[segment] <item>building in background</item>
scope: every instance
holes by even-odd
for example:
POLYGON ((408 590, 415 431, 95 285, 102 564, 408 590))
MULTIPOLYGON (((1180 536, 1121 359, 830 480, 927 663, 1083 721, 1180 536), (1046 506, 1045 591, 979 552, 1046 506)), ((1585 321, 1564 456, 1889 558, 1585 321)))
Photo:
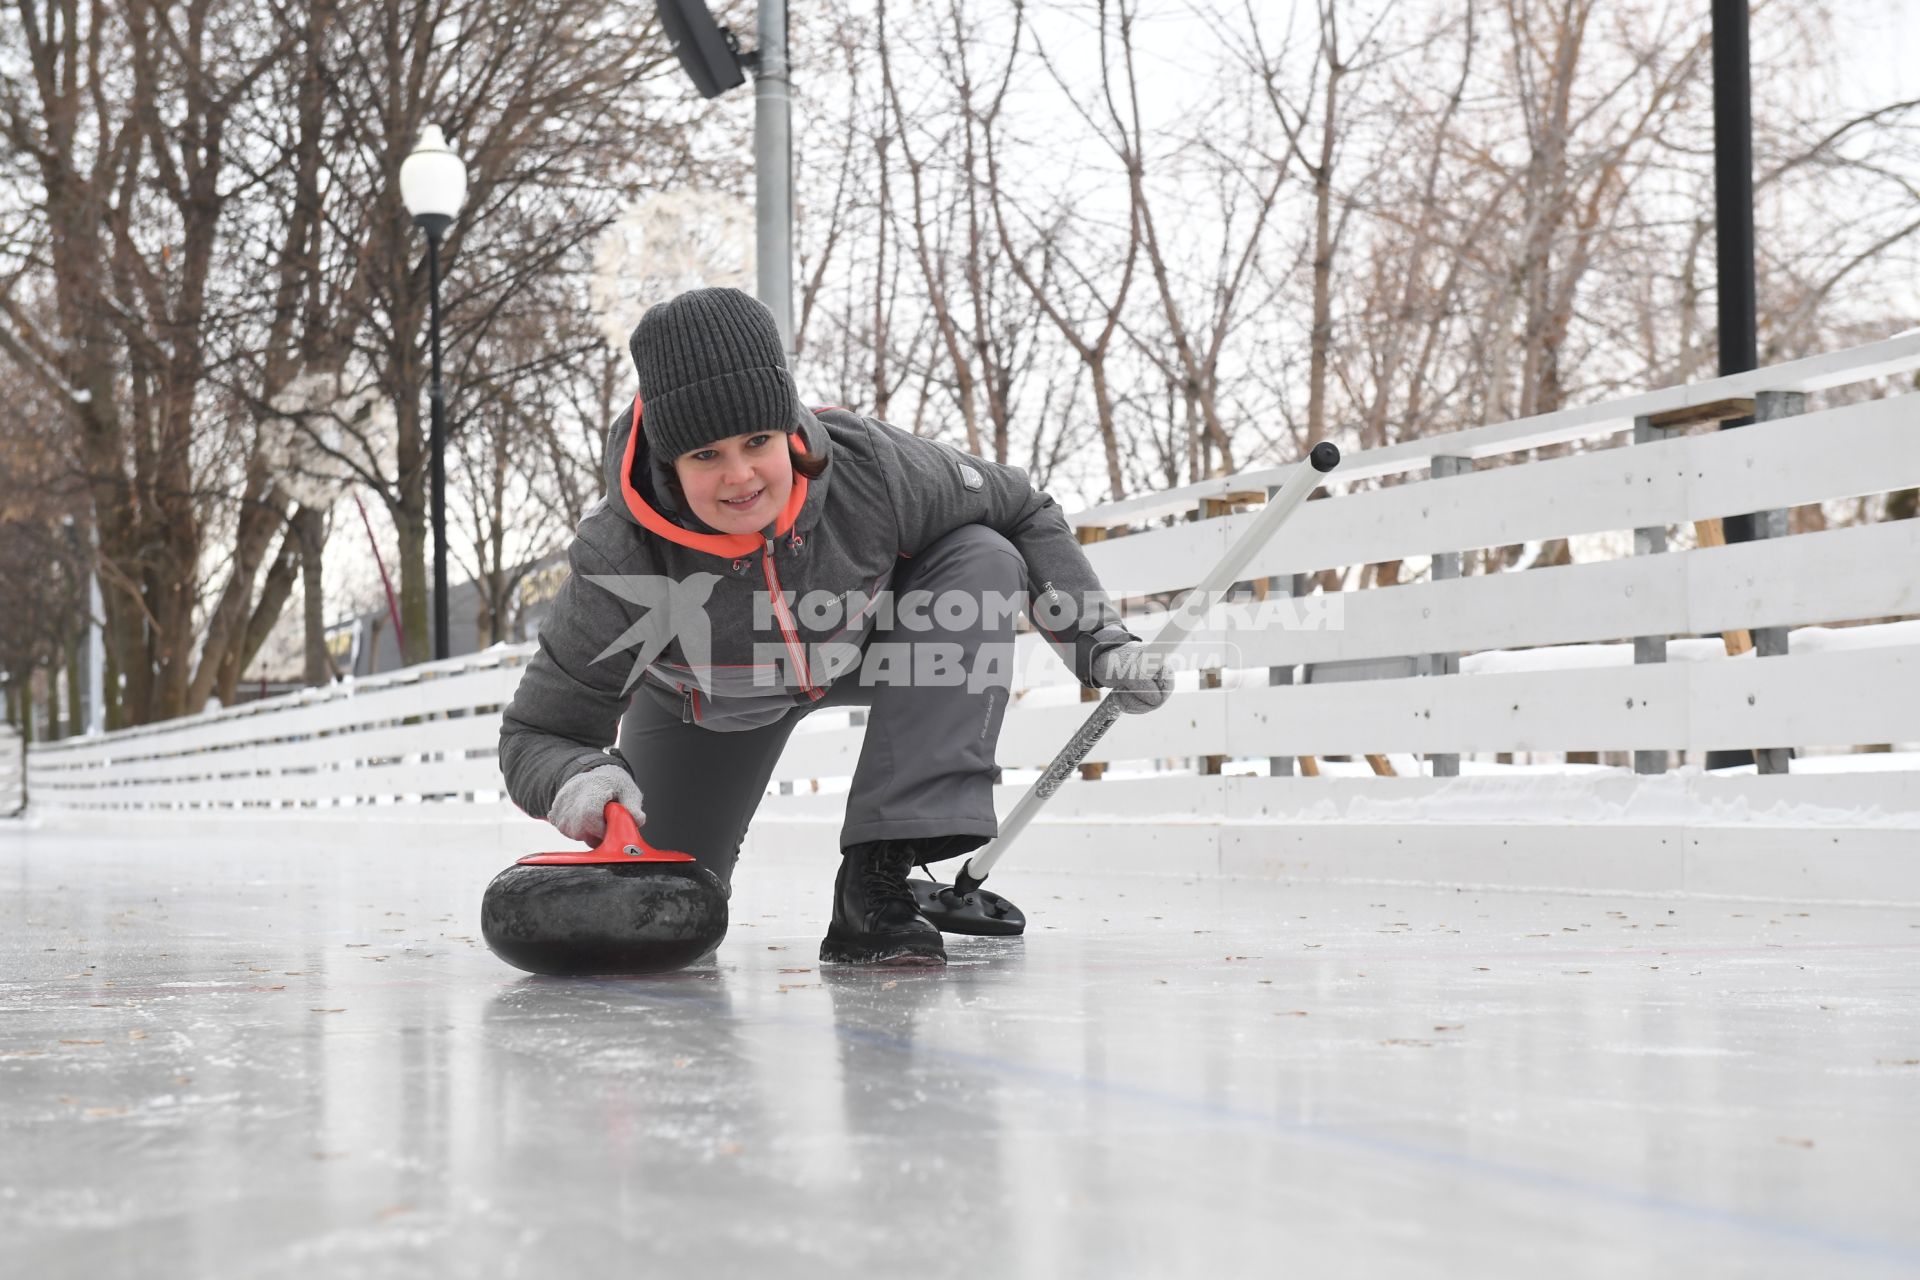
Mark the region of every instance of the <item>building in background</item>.
MULTIPOLYGON (((363 677, 393 672, 406 665, 387 609, 370 610, 333 624, 325 633, 330 662, 339 676, 363 677)), ((237 701, 250 701, 302 688, 298 609, 288 609, 239 685, 237 701)), ((564 553, 556 553, 524 569, 515 588, 503 643, 519 644, 536 639, 541 625, 569 571, 564 553)), ((453 585, 449 597, 450 656, 456 658, 488 647, 483 641, 484 596, 476 584, 470 580, 453 585)))

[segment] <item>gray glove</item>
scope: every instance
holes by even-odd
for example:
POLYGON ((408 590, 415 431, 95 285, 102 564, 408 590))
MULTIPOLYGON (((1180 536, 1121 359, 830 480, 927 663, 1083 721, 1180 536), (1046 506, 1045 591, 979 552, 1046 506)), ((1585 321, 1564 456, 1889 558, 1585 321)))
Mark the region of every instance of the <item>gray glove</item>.
POLYGON ((1164 655, 1149 654, 1143 642, 1135 640, 1101 652, 1093 659, 1090 670, 1094 685, 1115 691, 1115 704, 1124 712, 1138 714, 1156 709, 1167 701, 1173 689, 1173 675, 1164 663, 1164 655))
POLYGON ((641 792, 632 776, 624 766, 611 764, 595 767, 572 777, 560 787, 550 807, 547 820, 569 838, 594 843, 603 838, 606 830, 604 807, 610 801, 617 801, 630 813, 637 826, 645 821, 641 792))

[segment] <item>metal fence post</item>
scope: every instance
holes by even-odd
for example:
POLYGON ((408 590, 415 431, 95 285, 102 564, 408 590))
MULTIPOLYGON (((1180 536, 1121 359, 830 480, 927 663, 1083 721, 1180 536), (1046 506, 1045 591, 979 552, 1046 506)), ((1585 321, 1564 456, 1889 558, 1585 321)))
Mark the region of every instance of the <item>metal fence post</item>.
MULTIPOLYGON (((1457 550, 1435 551, 1432 556, 1431 580, 1435 582, 1457 579, 1462 575, 1462 553, 1457 550)), ((1461 456, 1441 455, 1431 459, 1430 478, 1436 480, 1470 473, 1474 467, 1473 459, 1461 456)), ((1460 770, 1459 753, 1428 753, 1431 775, 1435 777, 1458 777, 1460 770)), ((1459 672, 1459 654, 1455 652, 1431 654, 1430 673, 1436 675, 1451 675, 1459 672)))
MULTIPOLYGON (((1269 598, 1300 599, 1310 591, 1309 576, 1302 574, 1290 575, 1277 575, 1267 579, 1269 598)), ((1295 681, 1295 668, 1292 664, 1268 667, 1268 686, 1291 686, 1295 681)), ((1295 759, 1291 756, 1269 756, 1269 776, 1295 776, 1295 759)), ((1269 497, 1278 491, 1278 486, 1271 486, 1268 491, 1269 497)))
MULTIPOLYGON (((1235 514, 1235 506, 1248 506, 1265 502, 1278 489, 1270 487, 1264 490, 1228 492, 1217 498, 1206 498, 1201 500, 1197 519, 1205 520, 1223 518, 1235 514)), ((1222 774, 1228 757, 1224 755, 1206 755, 1196 759, 1197 773, 1203 776, 1217 776, 1222 774)), ((1199 687, 1203 689, 1217 689, 1223 686, 1223 671, 1219 668, 1204 668, 1199 673, 1199 687)), ((1252 584, 1257 599, 1264 594, 1261 581, 1252 584)), ((1226 599, 1232 599, 1233 588, 1230 588, 1226 599)))
MULTIPOLYGON (((1110 530, 1104 527, 1080 526, 1076 528, 1076 540, 1083 545, 1090 545, 1107 540, 1110 530)), ((1097 781, 1103 777, 1106 765, 1102 762, 1080 764, 1079 775, 1082 780, 1097 781)), ((1102 695, 1097 688, 1081 688, 1079 696, 1082 703, 1098 702, 1102 695)))
MULTIPOLYGON (((1761 391, 1755 397, 1754 417, 1757 422, 1797 416, 1805 412, 1805 393, 1793 391, 1761 391)), ((1783 625, 1752 629, 1756 660, 1788 653, 1788 631, 1783 625)), ((1753 539, 1780 538, 1788 535, 1788 512, 1784 508, 1755 513, 1752 520, 1753 539)), ((1789 773, 1790 747, 1754 748, 1756 771, 1762 774, 1782 774, 1789 773)))
MULTIPOLYGON (((1663 525, 1635 528, 1635 556, 1662 554, 1668 552, 1667 527, 1663 525)), ((1667 635, 1635 637, 1634 658, 1636 665, 1661 664, 1667 660, 1667 635)), ((1635 774, 1653 775, 1666 773, 1671 756, 1668 749, 1636 749, 1633 754, 1635 774)), ((1658 426, 1647 415, 1635 419, 1633 443, 1639 445, 1668 440, 1681 433, 1683 429, 1658 426)))

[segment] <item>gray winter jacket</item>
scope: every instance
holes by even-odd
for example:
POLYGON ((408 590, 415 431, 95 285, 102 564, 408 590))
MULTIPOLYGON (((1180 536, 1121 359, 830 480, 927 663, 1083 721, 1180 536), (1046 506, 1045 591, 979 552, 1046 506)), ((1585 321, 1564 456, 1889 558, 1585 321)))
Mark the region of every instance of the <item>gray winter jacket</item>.
POLYGON ((806 453, 830 459, 824 473, 810 481, 796 474, 793 498, 778 519, 758 534, 717 534, 674 511, 647 453, 638 400, 610 428, 606 460, 607 494, 587 512, 569 549, 571 572, 539 630, 538 646, 503 717, 499 757, 510 797, 527 813, 545 816, 559 787, 577 772, 619 761, 607 755, 629 696, 652 696, 689 721, 720 732, 763 726, 822 696, 845 661, 873 627, 875 611, 866 603, 887 590, 896 566, 957 527, 982 523, 1007 537, 1026 560, 1033 617, 1084 685, 1097 653, 1134 638, 1124 629, 1058 507, 1018 469, 996 464, 839 408, 808 414, 799 432, 806 453), (833 598, 845 609, 795 607, 833 598))

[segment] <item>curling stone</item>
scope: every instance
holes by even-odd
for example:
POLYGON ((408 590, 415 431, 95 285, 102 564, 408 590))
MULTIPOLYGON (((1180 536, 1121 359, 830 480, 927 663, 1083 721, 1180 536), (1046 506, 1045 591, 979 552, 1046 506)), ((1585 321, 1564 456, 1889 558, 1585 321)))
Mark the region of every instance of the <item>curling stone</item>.
POLYGON ((611 801, 605 808, 606 835, 594 849, 530 855, 502 871, 487 887, 482 901, 481 928, 486 944, 501 960, 528 972, 555 976, 651 974, 681 969, 712 950, 724 938, 728 925, 727 895, 715 876, 686 853, 654 849, 643 839, 627 809, 611 801))

